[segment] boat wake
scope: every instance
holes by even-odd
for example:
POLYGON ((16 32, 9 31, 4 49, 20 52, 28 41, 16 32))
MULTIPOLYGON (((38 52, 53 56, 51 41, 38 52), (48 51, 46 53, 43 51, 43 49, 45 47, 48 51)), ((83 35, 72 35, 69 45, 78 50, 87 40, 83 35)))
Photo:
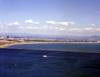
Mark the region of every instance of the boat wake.
POLYGON ((44 55, 42 56, 46 58, 47 57, 53 57, 55 56, 50 56, 44 55))

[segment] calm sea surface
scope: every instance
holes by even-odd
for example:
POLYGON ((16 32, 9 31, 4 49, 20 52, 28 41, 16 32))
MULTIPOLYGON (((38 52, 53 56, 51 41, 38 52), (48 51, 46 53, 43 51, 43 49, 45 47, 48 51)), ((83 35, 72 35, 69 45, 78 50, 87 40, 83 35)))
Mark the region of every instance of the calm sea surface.
POLYGON ((32 49, 45 50, 53 50, 66 51, 80 52, 95 52, 93 53, 97 52, 100 53, 100 43, 35 43, 33 44, 19 44, 7 46, 5 47, 10 48, 17 48, 28 49, 32 49))
POLYGON ((99 43, 97 44, 73 43, 42 43, 40 44, 28 44, 14 45, 8 46, 6 47, 13 48, 24 48, 22 49, 0 49, 0 77, 100 77, 100 53, 94 53, 96 52, 100 52, 100 45, 99 43), (45 55, 46 55, 46 57, 42 57, 45 55), (41 49, 39 50, 35 50, 36 49, 41 49), (52 50, 56 50, 57 51, 52 51, 52 50), (87 53, 88 52, 93 52, 91 53, 87 53), (30 50, 31 49, 32 49, 34 50, 30 50), (70 52, 73 51, 75 52, 70 52), (82 53, 83 52, 84 52, 86 53, 82 53), (66 51, 68 52, 65 52, 66 51), (79 52, 76 52, 77 51, 79 52))

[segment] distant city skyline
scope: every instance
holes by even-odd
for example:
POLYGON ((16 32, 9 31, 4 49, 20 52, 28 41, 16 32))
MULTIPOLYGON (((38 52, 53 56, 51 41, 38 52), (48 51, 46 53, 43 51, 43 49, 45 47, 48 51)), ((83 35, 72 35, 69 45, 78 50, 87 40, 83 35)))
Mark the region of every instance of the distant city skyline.
POLYGON ((82 36, 87 36, 98 35, 100 36, 100 0, 0 0, 0 33, 26 33, 31 34, 48 35, 65 35, 82 36))

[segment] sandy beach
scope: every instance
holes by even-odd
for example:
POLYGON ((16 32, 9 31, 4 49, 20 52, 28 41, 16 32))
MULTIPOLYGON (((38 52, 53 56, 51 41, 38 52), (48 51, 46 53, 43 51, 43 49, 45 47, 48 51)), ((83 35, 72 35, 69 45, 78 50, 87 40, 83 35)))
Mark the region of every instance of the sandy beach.
POLYGON ((40 41, 42 42, 37 42, 33 41, 29 42, 22 42, 12 41, 14 42, 10 41, 5 41, 7 42, 0 42, 0 48, 5 48, 5 46, 13 45, 18 44, 25 44, 38 43, 99 43, 97 42, 48 42, 50 41, 47 42, 43 41, 45 42, 40 41))

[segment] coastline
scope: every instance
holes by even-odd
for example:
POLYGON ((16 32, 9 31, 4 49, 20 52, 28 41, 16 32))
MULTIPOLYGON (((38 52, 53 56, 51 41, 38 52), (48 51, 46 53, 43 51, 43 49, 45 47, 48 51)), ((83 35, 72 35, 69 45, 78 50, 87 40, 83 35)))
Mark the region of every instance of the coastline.
POLYGON ((100 52, 87 52, 79 51, 73 50, 75 51, 71 50, 57 50, 53 49, 55 50, 49 49, 34 49, 20 48, 10 48, 9 46, 11 45, 15 45, 28 44, 37 44, 44 43, 42 44, 47 43, 71 43, 76 44, 74 43, 79 44, 77 43, 84 44, 100 44, 100 43, 94 42, 96 43, 92 42, 94 43, 86 42, 12 42, 10 43, 6 43, 2 45, 0 43, 0 48, 3 49, 16 49, 21 50, 19 49, 28 50, 42 50, 46 51, 44 50, 49 51, 57 51, 70 52, 75 52, 88 53, 100 53, 100 52), (7 47, 7 46, 8 46, 8 47, 7 47))
MULTIPOLYGON (((32 42, 12 42, 8 41, 10 42, 3 42, 6 44, 0 45, 0 48, 5 48, 5 46, 13 45, 18 44, 27 44, 40 43, 90 43, 88 44, 93 43, 99 43, 97 42, 41 42, 43 41, 39 42, 34 42, 36 41, 32 42)), ((0 41, 0 43, 1 43, 1 42, 0 41)))

